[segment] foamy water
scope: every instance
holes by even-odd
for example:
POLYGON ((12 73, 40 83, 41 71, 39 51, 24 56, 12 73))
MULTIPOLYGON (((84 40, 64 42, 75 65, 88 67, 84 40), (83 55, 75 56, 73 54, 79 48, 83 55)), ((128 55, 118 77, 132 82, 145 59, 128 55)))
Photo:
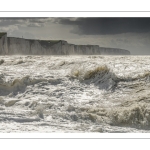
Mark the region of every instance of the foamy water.
POLYGON ((0 59, 0 132, 115 132, 150 132, 150 56, 1 56, 0 59))

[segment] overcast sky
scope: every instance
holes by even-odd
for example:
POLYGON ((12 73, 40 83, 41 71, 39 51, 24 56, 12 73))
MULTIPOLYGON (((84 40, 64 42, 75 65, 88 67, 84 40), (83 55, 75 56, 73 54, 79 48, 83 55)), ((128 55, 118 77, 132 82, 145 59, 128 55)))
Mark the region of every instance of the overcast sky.
POLYGON ((50 40, 54 39, 59 40, 65 40, 69 43, 78 44, 87 44, 98 45, 102 47, 107 47, 127 49, 133 54, 141 54, 145 55, 150 54, 150 18, 0 18, 0 32, 7 32, 8 36, 15 37, 22 37, 32 39, 50 40))

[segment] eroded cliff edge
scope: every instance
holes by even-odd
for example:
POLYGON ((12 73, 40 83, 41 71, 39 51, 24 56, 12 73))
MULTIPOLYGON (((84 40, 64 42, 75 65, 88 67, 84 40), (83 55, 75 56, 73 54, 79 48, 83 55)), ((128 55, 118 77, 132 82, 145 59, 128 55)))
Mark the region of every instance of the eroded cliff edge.
POLYGON ((13 55, 17 54, 24 55, 130 55, 130 52, 127 50, 120 49, 116 48, 113 48, 99 47, 99 45, 80 45, 70 44, 66 41, 62 40, 38 40, 19 38, 11 37, 7 37, 7 33, 0 33, 0 55, 13 55))

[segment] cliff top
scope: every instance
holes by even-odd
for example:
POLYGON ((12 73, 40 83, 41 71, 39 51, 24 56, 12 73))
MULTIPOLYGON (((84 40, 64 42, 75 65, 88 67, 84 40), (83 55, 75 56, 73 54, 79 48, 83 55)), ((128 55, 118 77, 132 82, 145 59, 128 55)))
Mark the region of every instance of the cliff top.
POLYGON ((51 43, 57 43, 62 41, 64 40, 38 40, 42 42, 43 42, 43 41, 51 43))
POLYGON ((8 33, 5 32, 0 32, 0 38, 6 34, 8 33))
POLYGON ((46 46, 47 47, 52 46, 60 42, 63 44, 65 43, 66 45, 67 41, 61 40, 38 40, 38 42, 42 45, 46 46))

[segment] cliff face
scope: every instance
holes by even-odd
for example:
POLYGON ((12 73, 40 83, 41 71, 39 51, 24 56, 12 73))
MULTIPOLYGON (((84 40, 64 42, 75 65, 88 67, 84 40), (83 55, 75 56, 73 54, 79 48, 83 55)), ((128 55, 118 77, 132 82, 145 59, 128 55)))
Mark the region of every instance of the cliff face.
POLYGON ((8 54, 7 41, 7 33, 0 33, 0 54, 3 55, 8 54))
POLYGON ((65 41, 58 40, 58 41, 53 40, 49 41, 39 40, 34 40, 18 38, 8 37, 8 54, 16 54, 33 55, 60 55, 64 54, 62 50, 62 47, 64 44, 68 46, 67 42, 65 41))
POLYGON ((126 50, 119 49, 107 48, 100 47, 97 45, 76 45, 67 43, 67 41, 59 40, 35 40, 25 39, 21 38, 7 37, 7 34, 4 34, 4 35, 0 37, 0 55, 6 55, 4 54, 12 55, 16 54, 25 55, 98 55, 102 54, 107 55, 130 55, 130 52, 126 50))
POLYGON ((95 45, 78 45, 70 44, 66 44, 62 46, 62 54, 67 55, 98 55, 98 54, 100 55, 101 53, 99 49, 99 46, 95 45))
POLYGON ((102 55, 130 55, 130 51, 122 49, 114 48, 109 48, 102 47, 98 48, 100 49, 102 55))

